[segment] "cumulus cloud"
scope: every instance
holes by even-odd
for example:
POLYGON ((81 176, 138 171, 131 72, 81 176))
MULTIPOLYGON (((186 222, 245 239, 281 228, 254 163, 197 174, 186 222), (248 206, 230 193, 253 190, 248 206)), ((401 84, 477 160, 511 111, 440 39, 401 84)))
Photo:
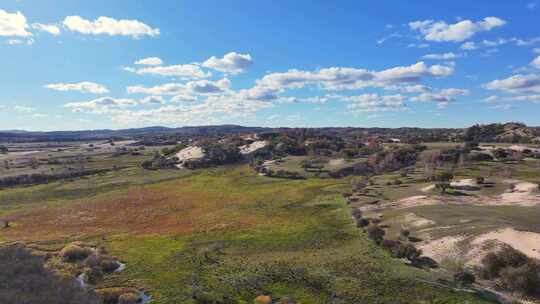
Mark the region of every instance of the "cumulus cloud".
POLYGON ((531 65, 536 68, 539 69, 540 69, 540 56, 536 57, 532 62, 531 65))
POLYGON ((417 84, 419 85, 403 85, 405 86, 399 85, 385 87, 385 89, 389 90, 398 91, 405 93, 424 93, 431 92, 432 88, 428 86, 417 84))
POLYGON ((423 77, 443 77, 451 75, 454 71, 453 67, 438 65, 428 66, 423 61, 409 66, 401 66, 379 71, 371 71, 363 69, 338 67, 326 68, 315 71, 290 70, 286 72, 268 74, 257 81, 255 86, 244 93, 254 96, 261 96, 270 99, 286 89, 298 89, 313 85, 317 85, 326 90, 334 91, 343 90, 351 90, 369 87, 386 87, 401 84, 413 84, 420 81, 423 77))
POLYGON ((138 101, 131 99, 118 99, 110 97, 104 97, 88 101, 65 103, 64 107, 72 109, 75 112, 83 112, 99 114, 109 114, 117 112, 120 108, 131 107, 137 105, 138 101))
POLYGON ((137 20, 117 20, 113 18, 102 16, 93 21, 87 20, 79 16, 67 16, 63 22, 64 26, 71 31, 84 34, 99 35, 104 34, 112 36, 130 36, 134 38, 138 38, 142 36, 149 36, 154 37, 160 35, 160 30, 156 28, 153 28, 148 25, 137 20))
POLYGON ((499 97, 494 95, 493 95, 491 96, 490 96, 484 99, 485 102, 489 103, 493 103, 499 101, 499 97))
POLYGON ((37 23, 33 23, 32 26, 33 29, 36 29, 42 31, 47 32, 55 36, 61 35, 60 34, 61 32, 59 27, 57 25, 53 24, 47 24, 37 23))
POLYGON ((233 74, 237 74, 242 72, 253 63, 252 58, 250 54, 241 54, 234 52, 229 52, 231 53, 225 54, 223 58, 218 58, 214 56, 211 57, 202 64, 205 67, 213 69, 221 72, 233 74))
POLYGON ((136 61, 134 64, 139 65, 152 65, 150 66, 158 65, 162 65, 163 63, 162 59, 161 59, 157 57, 147 57, 149 58, 144 58, 136 61))
POLYGON ((504 25, 507 22, 497 17, 487 17, 480 21, 462 20, 454 24, 448 24, 444 21, 436 21, 432 20, 416 21, 409 23, 409 26, 411 30, 420 32, 425 40, 429 41, 444 42, 442 41, 451 42, 462 42, 472 37, 477 33, 491 30, 504 25))
POLYGON ((271 103, 256 101, 243 100, 234 94, 209 96, 201 102, 180 102, 173 104, 166 105, 153 109, 147 109, 135 110, 127 109, 110 113, 110 116, 113 121, 124 124, 139 123, 175 125, 190 125, 215 123, 218 121, 215 117, 226 117, 229 119, 250 118, 254 116, 256 112, 262 109, 272 107, 271 103))
POLYGON ((429 54, 425 55, 422 57, 423 59, 436 60, 453 60, 458 58, 462 56, 460 54, 456 54, 452 52, 447 52, 449 53, 435 54, 429 54))
POLYGON ((494 40, 484 40, 475 42, 471 41, 465 42, 459 47, 464 50, 476 50, 484 48, 493 48, 511 43, 517 46, 524 47, 533 45, 540 42, 540 37, 528 38, 526 39, 513 37, 511 38, 498 38, 494 40))
POLYGON ((217 81, 200 80, 196 81, 190 81, 184 84, 180 83, 169 83, 153 87, 135 86, 129 86, 126 91, 131 94, 167 95, 203 95, 223 93, 229 89, 230 83, 228 79, 225 78, 217 81))
POLYGON ((510 93, 528 93, 533 92, 535 93, 540 92, 540 75, 530 74, 526 75, 518 74, 505 79, 497 80, 492 81, 483 85, 484 88, 490 90, 496 90, 505 92, 510 93))
POLYGON ((20 12, 12 13, 0 9, 0 36, 13 37, 28 37, 32 36, 32 33, 28 31, 29 27, 26 17, 20 12))
POLYGON ((351 103, 346 107, 353 112, 378 112, 397 111, 401 111, 405 109, 405 102, 407 99, 407 97, 400 94, 392 95, 366 94, 351 96, 345 96, 339 99, 351 103))
POLYGON ((411 98, 412 101, 419 102, 436 102, 439 108, 444 108, 450 103, 456 101, 458 96, 465 96, 470 94, 470 91, 465 89, 448 88, 435 93, 423 93, 417 96, 411 98))
POLYGON ((93 82, 84 81, 77 83, 58 83, 50 84, 43 86, 46 88, 55 90, 60 91, 77 91, 85 93, 98 94, 105 94, 110 91, 104 86, 93 82))
POLYGON ((140 103, 143 104, 163 104, 165 103, 165 99, 161 96, 148 96, 141 99, 140 103))
POLYGON ((155 75, 171 77, 179 77, 187 79, 206 78, 210 77, 212 74, 209 72, 204 72, 198 64, 179 64, 181 65, 159 66, 150 66, 138 69, 129 67, 124 70, 135 73, 139 75, 155 75))

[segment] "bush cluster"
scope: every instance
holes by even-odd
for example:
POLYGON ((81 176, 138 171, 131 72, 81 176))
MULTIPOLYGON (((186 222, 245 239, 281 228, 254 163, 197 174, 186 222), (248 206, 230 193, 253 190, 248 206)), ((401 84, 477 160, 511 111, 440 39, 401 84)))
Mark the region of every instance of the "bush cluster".
POLYGON ((484 278, 491 279, 499 279, 503 287, 511 291, 518 292, 529 295, 537 294, 540 290, 540 266, 537 261, 528 257, 522 253, 510 247, 506 247, 501 250, 487 254, 481 261, 483 266, 481 274, 484 278))
POLYGON ((80 304, 96 304, 100 303, 96 295, 86 291, 81 288, 73 278, 63 278, 58 276, 51 270, 47 269, 44 265, 44 258, 39 256, 34 255, 27 249, 20 245, 9 245, 11 246, 0 247, 0 303, 5 304, 71 304, 75 303, 80 304))

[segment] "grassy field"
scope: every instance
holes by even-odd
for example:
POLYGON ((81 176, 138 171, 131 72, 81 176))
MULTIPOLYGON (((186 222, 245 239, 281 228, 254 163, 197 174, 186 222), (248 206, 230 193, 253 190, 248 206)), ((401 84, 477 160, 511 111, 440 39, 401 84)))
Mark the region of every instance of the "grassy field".
POLYGON ((367 239, 366 235, 354 226, 340 192, 349 191, 350 181, 329 179, 292 180, 274 179, 259 176, 245 165, 193 172, 181 171, 165 171, 151 172, 133 168, 67 182, 0 190, 0 216, 12 219, 12 228, 0 230, 0 242, 23 241, 39 249, 59 249, 68 242, 83 240, 104 247, 128 266, 124 272, 106 276, 97 288, 132 286, 147 290, 156 304, 181 303, 251 303, 258 294, 270 294, 275 299, 288 296, 296 299, 298 303, 463 303, 485 303, 478 298, 421 282, 434 279, 429 272, 408 267, 393 259, 367 239))
POLYGON ((367 158, 360 158, 348 159, 337 157, 332 158, 330 157, 297 156, 288 156, 272 163, 268 168, 276 172, 281 170, 298 173, 302 176, 307 177, 328 177, 328 172, 335 172, 348 167, 352 167, 357 164, 366 162, 367 158), (305 161, 313 160, 314 159, 320 160, 321 169, 313 169, 305 168, 301 165, 305 161))

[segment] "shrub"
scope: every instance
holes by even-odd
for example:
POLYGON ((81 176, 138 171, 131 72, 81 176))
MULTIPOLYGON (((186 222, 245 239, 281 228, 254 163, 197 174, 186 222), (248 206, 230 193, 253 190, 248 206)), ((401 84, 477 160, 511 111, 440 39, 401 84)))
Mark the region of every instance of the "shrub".
POLYGON ((483 266, 483 276, 487 278, 495 278, 499 276, 500 272, 503 268, 510 267, 519 267, 525 264, 529 261, 528 257, 522 253, 510 247, 506 247, 497 252, 493 252, 489 253, 483 258, 481 262, 483 266))
POLYGON ((465 270, 463 270, 454 274, 454 282, 459 286, 469 286, 476 282, 475 276, 470 272, 465 270))
POLYGON ((376 244, 380 244, 383 240, 385 233, 385 232, 383 229, 376 225, 371 225, 367 228, 368 236, 368 237, 374 241, 375 241, 376 244))
POLYGON ((84 248, 74 244, 70 244, 63 248, 60 252, 60 256, 65 260, 69 262, 72 262, 82 260, 87 258, 92 252, 92 250, 88 248, 84 248))
POLYGON ((87 292, 81 288, 73 278, 63 278, 56 275, 55 273, 44 266, 44 258, 39 256, 34 255, 27 249, 19 245, 10 245, 12 246, 0 247, 0 302, 3 304, 43 304, 47 303, 64 304, 98 304, 99 301, 95 294, 87 292))
POLYGON ((100 281, 103 279, 103 274, 102 270, 98 267, 92 267, 84 273, 87 282, 93 285, 95 285, 100 281))
POLYGON ((435 184, 435 188, 439 190, 442 193, 440 194, 445 194, 446 192, 451 186, 449 182, 439 182, 435 184))
POLYGON ((397 247, 396 256, 398 258, 405 258, 409 260, 410 261, 414 261, 418 259, 421 255, 422 251, 418 249, 413 245, 409 243, 405 243, 407 244, 401 244, 397 247))
POLYGON ((401 246, 401 242, 397 240, 393 240, 385 239, 381 242, 381 247, 389 252, 390 252, 393 257, 396 257, 399 246, 401 246))
POLYGON ((410 231, 407 229, 403 228, 402 230, 401 228, 400 235, 401 236, 405 238, 408 238, 410 235, 410 231))
POLYGON ((104 272, 112 272, 119 268, 120 264, 115 260, 111 258, 108 257, 101 260, 99 265, 104 272))
POLYGON ((367 227, 370 223, 368 219, 364 218, 361 218, 357 220, 357 226, 358 228, 362 228, 367 227))
POLYGON ((507 267, 503 268, 500 272, 500 276, 504 287, 512 291, 519 292, 530 295, 533 295, 540 291, 540 281, 539 274, 540 270, 538 266, 532 263, 528 263, 518 267, 507 267))
POLYGON ((358 208, 357 208, 352 211, 352 216, 356 219, 362 218, 362 213, 363 215, 362 211, 358 208))

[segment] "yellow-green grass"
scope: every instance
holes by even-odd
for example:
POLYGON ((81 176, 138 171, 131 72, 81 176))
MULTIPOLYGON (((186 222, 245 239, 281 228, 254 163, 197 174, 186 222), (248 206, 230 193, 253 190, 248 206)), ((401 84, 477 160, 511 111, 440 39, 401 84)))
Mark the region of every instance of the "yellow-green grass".
POLYGON ((485 303, 473 296, 427 285, 416 279, 431 279, 431 273, 406 267, 375 246, 351 221, 349 208, 339 194, 349 187, 351 181, 328 179, 289 180, 260 177, 245 165, 199 171, 182 176, 159 170, 163 175, 135 170, 114 172, 110 175, 96 176, 70 182, 8 190, 0 195, 0 206, 5 206, 4 215, 14 217, 14 227, 0 233, 5 241, 24 240, 47 248, 76 240, 89 240, 104 246, 128 266, 124 272, 107 276, 98 288, 131 286, 146 289, 156 304, 194 303, 193 295, 227 303, 251 303, 257 295, 268 293, 275 297, 292 296, 300 303, 329 303, 337 297, 346 303, 485 303))

